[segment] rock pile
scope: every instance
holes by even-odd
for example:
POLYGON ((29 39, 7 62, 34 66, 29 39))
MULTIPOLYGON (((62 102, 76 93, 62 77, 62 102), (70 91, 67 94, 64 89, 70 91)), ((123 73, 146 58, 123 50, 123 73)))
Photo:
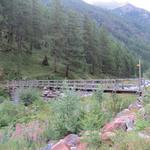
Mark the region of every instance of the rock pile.
POLYGON ((114 137, 115 135, 115 131, 119 129, 121 129, 125 131, 129 131, 133 130, 135 124, 136 118, 136 112, 137 112, 144 108, 142 104, 142 101, 138 99, 137 101, 129 106, 128 109, 125 109, 117 115, 115 119, 111 122, 107 124, 103 127, 101 135, 101 139, 105 142, 110 142, 110 141, 113 135, 114 137))
POLYGON ((44 87, 42 93, 42 97, 47 100, 53 98, 55 98, 62 95, 62 93, 60 91, 46 87, 44 87))
POLYGON ((60 140, 59 142, 54 145, 49 149, 47 150, 86 150, 87 148, 87 144, 80 141, 82 141, 82 140, 79 136, 74 134, 71 134, 65 137, 65 138, 60 140))

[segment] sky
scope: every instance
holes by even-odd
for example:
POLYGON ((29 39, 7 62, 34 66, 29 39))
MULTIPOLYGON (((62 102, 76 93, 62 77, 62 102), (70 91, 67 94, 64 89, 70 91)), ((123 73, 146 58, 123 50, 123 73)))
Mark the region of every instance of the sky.
POLYGON ((83 0, 91 4, 95 3, 96 2, 110 2, 115 1, 121 3, 127 3, 127 2, 132 4, 138 7, 143 8, 150 11, 150 0, 83 0))

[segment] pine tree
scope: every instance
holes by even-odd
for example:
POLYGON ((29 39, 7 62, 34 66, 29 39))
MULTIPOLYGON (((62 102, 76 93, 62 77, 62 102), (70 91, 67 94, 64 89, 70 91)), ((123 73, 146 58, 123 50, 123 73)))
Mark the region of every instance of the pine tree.
POLYGON ((112 51, 111 46, 111 42, 108 36, 108 34, 105 28, 102 27, 100 31, 100 37, 99 35, 100 41, 100 47, 102 54, 102 58, 101 56, 102 62, 102 72, 105 74, 112 74, 114 66, 112 65, 114 65, 112 51))
POLYGON ((90 69, 90 73, 94 74, 96 65, 97 64, 97 60, 98 46, 98 39, 96 34, 97 32, 95 24, 92 22, 91 21, 87 16, 84 17, 83 26, 83 42, 85 57, 87 63, 89 67, 93 69, 90 69))
POLYGON ((51 55, 53 58, 54 62, 53 67, 54 65, 54 72, 57 72, 57 63, 59 62, 62 55, 61 55, 63 51, 65 40, 64 34, 65 24, 65 16, 63 7, 61 3, 61 0, 52 0, 51 7, 51 12, 50 21, 51 19, 50 26, 50 37, 51 51, 51 55))
POLYGON ((77 72, 82 69, 85 62, 84 59, 84 54, 82 40, 81 28, 81 24, 79 20, 79 16, 75 13, 71 11, 68 14, 67 27, 66 25, 65 36, 66 40, 65 45, 64 54, 63 52, 66 68, 65 74, 67 78, 69 75, 69 71, 71 70, 75 70, 73 71, 77 72))

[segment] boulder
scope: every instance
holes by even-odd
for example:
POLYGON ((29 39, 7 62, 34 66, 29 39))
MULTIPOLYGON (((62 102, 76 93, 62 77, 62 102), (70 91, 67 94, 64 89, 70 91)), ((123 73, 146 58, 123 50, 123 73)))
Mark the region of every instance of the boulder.
POLYGON ((70 149, 64 142, 64 140, 61 140, 53 146, 50 150, 70 150, 70 149))
POLYGON ((37 121, 32 121, 34 122, 31 122, 27 124, 16 124, 16 130, 13 132, 12 137, 13 138, 27 137, 28 138, 34 141, 37 141, 40 135, 42 134, 43 130, 44 127, 40 125, 42 125, 41 123, 37 121))
POLYGON ((106 132, 102 134, 101 135, 101 139, 104 141, 106 141, 110 139, 115 136, 115 133, 113 132, 106 132))
POLYGON ((69 135, 64 138, 64 142, 67 146, 72 147, 77 147, 77 146, 80 142, 80 140, 78 136, 79 135, 71 134, 69 135))
POLYGON ((129 109, 124 109, 122 112, 118 113, 116 117, 120 117, 126 115, 128 115, 132 113, 129 109))
POLYGON ((143 108, 143 106, 141 102, 137 101, 136 102, 132 104, 129 106, 129 110, 133 112, 137 112, 139 109, 143 108))
MULTIPOLYGON (((125 131, 127 131, 131 130, 134 126, 135 118, 135 114, 133 113, 130 114, 121 116, 119 115, 120 116, 116 118, 111 122, 105 125, 102 130, 102 133, 106 133, 106 132, 110 133, 115 132, 115 130, 121 129, 125 131)), ((128 112, 127 110, 126 112, 128 112)))
POLYGON ((80 143, 77 148, 76 150, 87 150, 87 144, 85 143, 80 143))
POLYGON ((87 144, 82 142, 81 143, 82 139, 79 137, 77 136, 79 135, 71 134, 65 137, 65 138, 61 140, 53 146, 51 150, 86 150, 87 148, 87 144))

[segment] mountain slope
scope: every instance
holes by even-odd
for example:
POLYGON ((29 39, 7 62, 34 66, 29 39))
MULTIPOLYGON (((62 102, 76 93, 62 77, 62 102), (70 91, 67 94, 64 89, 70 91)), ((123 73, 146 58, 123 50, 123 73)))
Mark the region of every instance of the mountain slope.
POLYGON ((112 10, 105 10, 99 7, 98 7, 88 4, 81 0, 62 0, 62 1, 64 5, 67 9, 70 8, 82 14, 82 15, 85 14, 89 16, 93 19, 101 26, 105 26, 110 33, 118 40, 124 44, 128 49, 148 62, 150 55, 150 46, 149 42, 150 38, 150 27, 148 19, 149 14, 148 12, 141 9, 135 7, 131 5, 127 5, 116 9, 111 11, 112 10), (130 7, 132 11, 128 11, 130 10, 130 7))
POLYGON ((113 11, 118 15, 122 17, 122 18, 131 22, 136 26, 142 30, 146 32, 150 33, 150 12, 147 11, 143 9, 138 8, 130 4, 128 4, 124 6, 116 9, 113 11))

